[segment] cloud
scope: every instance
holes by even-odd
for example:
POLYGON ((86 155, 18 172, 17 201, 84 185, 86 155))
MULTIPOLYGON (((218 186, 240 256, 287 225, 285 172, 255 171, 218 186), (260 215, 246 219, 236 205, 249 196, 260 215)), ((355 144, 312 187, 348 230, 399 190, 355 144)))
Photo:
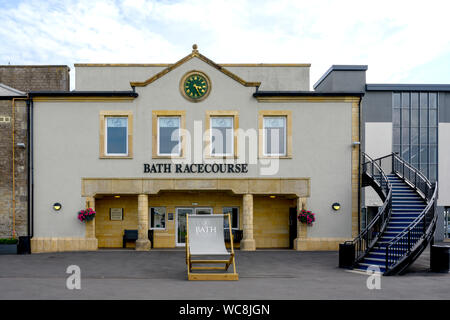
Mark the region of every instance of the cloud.
POLYGON ((72 64, 79 62, 126 62, 130 63, 147 62, 174 62, 187 54, 192 43, 198 43, 200 51, 218 63, 249 62, 312 63, 311 74, 312 85, 332 64, 368 64, 367 82, 405 82, 414 77, 414 71, 421 68, 424 83, 433 82, 433 74, 425 75, 422 66, 432 66, 434 61, 442 61, 443 57, 450 57, 450 37, 446 34, 450 28, 450 21, 446 15, 449 6, 446 1, 429 1, 425 3, 417 1, 291 1, 287 0, 269 1, 232 1, 218 0, 214 1, 194 0, 166 1, 131 0, 118 1, 106 0, 83 0, 77 1, 66 0, 62 1, 18 1, 12 4, 0 2, 0 15, 2 19, 0 31, 0 64, 72 64))

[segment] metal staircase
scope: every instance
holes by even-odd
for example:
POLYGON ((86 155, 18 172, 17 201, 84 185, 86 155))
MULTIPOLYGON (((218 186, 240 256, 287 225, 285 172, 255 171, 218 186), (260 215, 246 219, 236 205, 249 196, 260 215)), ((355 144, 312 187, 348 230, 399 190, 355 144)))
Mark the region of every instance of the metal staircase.
POLYGON ((393 154, 374 160, 364 153, 364 162, 362 166, 363 186, 371 186, 378 194, 383 201, 383 205, 379 209, 377 214, 367 226, 351 243, 355 248, 355 259, 353 265, 353 269, 365 270, 371 266, 376 266, 385 275, 402 274, 420 255, 433 238, 437 218, 435 212, 436 201, 437 183, 433 184, 418 170, 406 162, 397 155, 393 154))

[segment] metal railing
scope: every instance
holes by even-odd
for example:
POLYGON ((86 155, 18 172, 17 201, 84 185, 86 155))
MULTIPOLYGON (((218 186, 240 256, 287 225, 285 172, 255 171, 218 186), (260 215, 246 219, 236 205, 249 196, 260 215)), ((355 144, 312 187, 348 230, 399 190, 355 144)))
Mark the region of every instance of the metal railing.
POLYGON ((345 243, 353 243, 355 247, 355 259, 354 264, 358 263, 376 243, 378 239, 384 231, 392 211, 392 187, 382 167, 390 167, 392 162, 390 161, 389 156, 379 158, 374 160, 364 153, 362 153, 364 160, 362 167, 362 174, 368 177, 372 186, 384 202, 373 219, 371 221, 366 227, 353 241, 349 241, 345 243))
POLYGON ((405 229, 387 244, 386 249, 386 268, 385 275, 400 273, 404 270, 419 256, 429 243, 434 234, 437 217, 435 213, 437 193, 437 182, 433 184, 417 169, 412 166, 395 154, 392 154, 392 167, 394 172, 413 188, 417 191, 420 196, 425 200, 427 204, 425 208, 414 221, 409 224, 405 229))

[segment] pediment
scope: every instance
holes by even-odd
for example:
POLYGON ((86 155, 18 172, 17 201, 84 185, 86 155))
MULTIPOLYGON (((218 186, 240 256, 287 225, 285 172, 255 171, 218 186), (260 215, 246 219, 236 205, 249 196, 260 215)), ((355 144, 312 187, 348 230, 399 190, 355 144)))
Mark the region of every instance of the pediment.
POLYGON ((238 76, 225 68, 223 66, 219 65, 198 52, 196 45, 193 45, 193 49, 191 53, 175 63, 171 65, 144 81, 140 82, 130 82, 131 87, 144 87, 161 78, 173 70, 179 67, 194 58, 197 58, 212 67, 216 69, 230 78, 236 81, 242 85, 246 87, 259 87, 262 82, 248 82, 238 76))

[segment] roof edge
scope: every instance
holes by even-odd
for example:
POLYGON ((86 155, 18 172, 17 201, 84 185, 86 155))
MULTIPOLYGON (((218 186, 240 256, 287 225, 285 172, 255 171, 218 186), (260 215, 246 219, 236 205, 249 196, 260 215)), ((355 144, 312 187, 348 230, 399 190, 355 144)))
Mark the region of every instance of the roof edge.
POLYGON ((313 86, 314 90, 318 86, 319 86, 322 81, 333 71, 367 71, 368 67, 368 65, 332 65, 319 79, 313 86))
POLYGON ((366 84, 366 91, 450 91, 450 84, 366 84))

